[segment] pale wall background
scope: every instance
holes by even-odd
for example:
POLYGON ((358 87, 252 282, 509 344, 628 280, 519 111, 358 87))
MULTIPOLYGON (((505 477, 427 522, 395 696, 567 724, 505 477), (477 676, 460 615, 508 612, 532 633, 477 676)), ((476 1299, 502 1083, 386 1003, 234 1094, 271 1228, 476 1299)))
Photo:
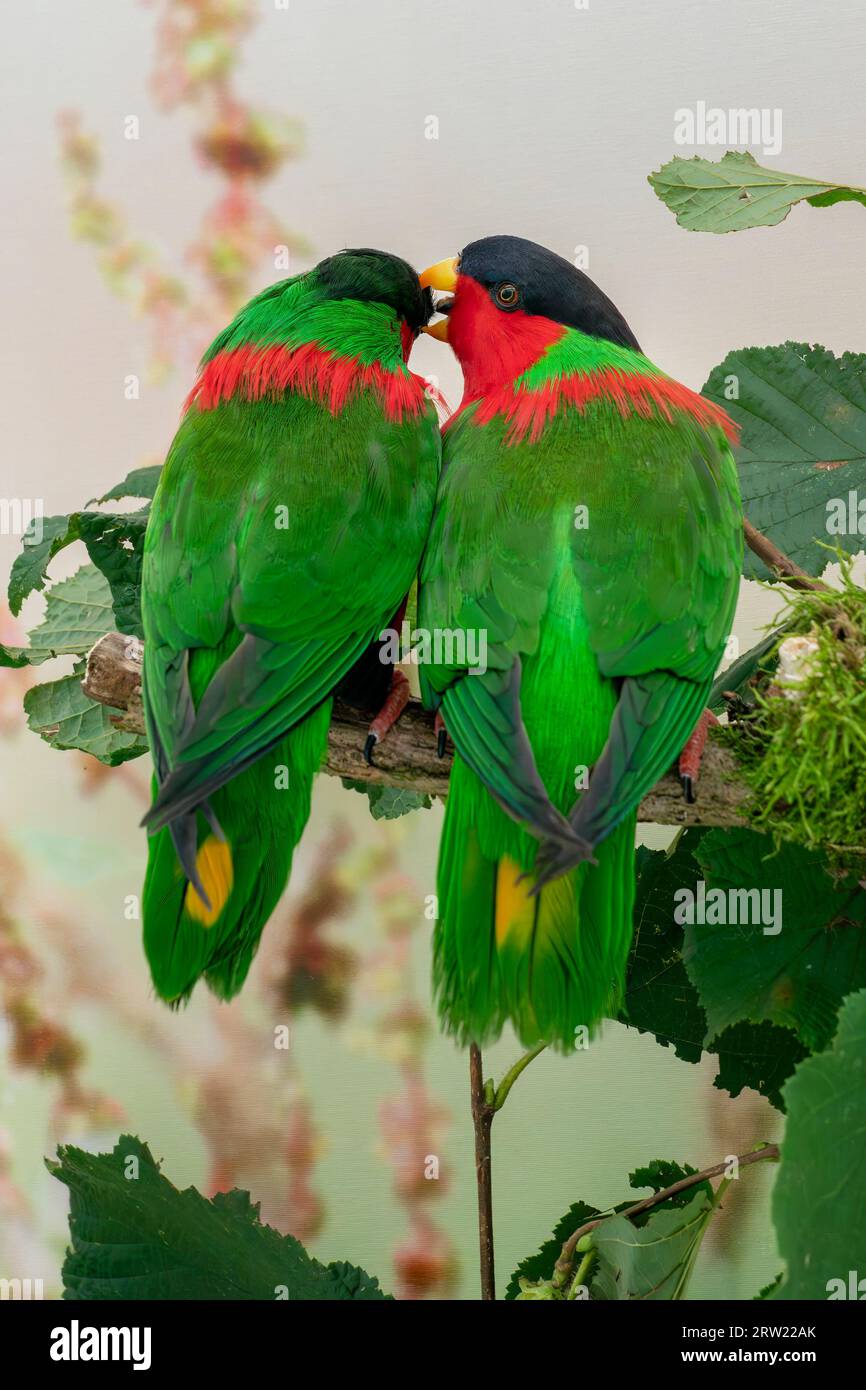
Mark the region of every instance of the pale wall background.
MULTIPOLYGON (((528 235, 571 257, 577 244, 589 247, 591 274, 622 309, 651 358, 696 388, 730 348, 799 337, 839 350, 864 348, 862 270, 865 227, 863 208, 797 209, 782 227, 723 237, 687 234, 654 196, 645 176, 678 151, 673 143, 674 111, 702 99, 712 105, 782 108, 784 145, 775 165, 801 173, 866 183, 864 144, 866 28, 859 0, 787 3, 593 0, 585 12, 567 0, 291 1, 285 10, 261 0, 259 25, 246 42, 240 85, 255 101, 298 115, 307 124, 307 153, 266 187, 265 200, 323 256, 346 244, 388 246, 421 266, 496 231, 528 235), (439 117, 439 140, 424 138, 429 115, 439 117)), ((4 52, 3 363, 3 495, 43 497, 47 514, 72 509, 169 444, 188 383, 176 380, 126 402, 122 378, 146 370, 144 334, 97 276, 89 249, 70 241, 56 156, 55 113, 77 107, 104 145, 104 193, 123 204, 133 227, 169 257, 190 235, 211 194, 190 152, 186 116, 156 111, 148 87, 153 45, 153 10, 127 0, 30 0, 7 9, 4 52), (141 118, 141 140, 123 140, 122 120, 132 112, 141 118)), ((613 1024, 589 1055, 537 1061, 497 1122, 495 1163, 500 1278, 539 1242, 572 1200, 618 1200, 627 1169, 658 1154, 700 1163, 769 1135, 774 1115, 755 1098, 717 1105, 711 1067, 691 1067, 613 1024)), ((41 910, 54 903, 81 915, 111 961, 119 951, 127 987, 149 1008, 139 945, 117 906, 139 883, 144 857, 137 805, 119 784, 83 802, 73 755, 57 755, 23 732, 0 746, 4 767, 0 827, 26 858, 40 904, 26 924, 38 945, 41 910)), ((346 1048, 316 1020, 303 1020, 296 1045, 329 1147, 316 1172, 331 1212, 316 1253, 360 1261, 390 1283, 389 1255, 401 1226, 376 1149, 375 1103, 394 1086, 387 1065, 346 1048)), ((150 1140, 176 1182, 202 1182, 202 1149, 184 1097, 168 1086, 159 1064, 93 1004, 77 1009, 76 1025, 92 1046, 88 1077, 123 1100, 131 1128, 150 1140)), ((453 1110, 445 1151, 453 1182, 439 1214, 461 1249, 464 1297, 475 1293, 473 1195, 464 1060, 448 1041, 431 1046, 431 1086, 453 1110)), ((14 1173, 38 1206, 42 1234, 58 1258, 63 1243, 62 1198, 42 1173, 46 1087, 9 1070, 0 1097, 0 1123, 10 1132, 14 1173)), ((705 1251, 694 1293, 749 1297, 779 1266, 766 1221, 767 1172, 747 1177, 757 1201, 734 1242, 705 1251)), ((424 892, 432 891, 438 810, 405 824, 402 861, 424 892)), ((307 844, 321 841, 338 806, 367 835, 362 803, 324 780, 318 789, 307 844)), ((412 365, 439 374, 447 397, 459 398, 459 374, 439 345, 424 342, 412 365)), ((752 588, 745 594, 735 630, 745 648, 772 605, 752 588)), ((515 1054, 514 1040, 503 1039, 488 1060, 498 1074, 515 1054)), ((417 988, 426 997, 427 952, 420 932, 417 988)), ((87 965, 97 977, 105 962, 98 945, 87 965)), ((296 890, 310 867, 306 849, 299 856, 296 890)), ((4 570, 18 542, 2 537, 4 570)), ((192 1027, 200 1001, 173 1026, 192 1027)), ((368 929, 363 912, 350 930, 368 929)))

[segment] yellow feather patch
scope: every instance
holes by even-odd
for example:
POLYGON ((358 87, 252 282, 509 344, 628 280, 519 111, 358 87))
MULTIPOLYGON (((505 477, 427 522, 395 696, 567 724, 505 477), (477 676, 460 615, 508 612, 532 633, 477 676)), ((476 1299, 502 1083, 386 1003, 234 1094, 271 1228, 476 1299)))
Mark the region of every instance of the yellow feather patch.
POLYGON ((197 850, 196 865, 199 877, 211 904, 209 909, 191 882, 187 886, 185 897, 185 910, 189 916, 206 928, 212 926, 218 919, 227 901, 233 887, 233 866, 230 846, 227 841, 221 841, 211 834, 197 850))
POLYGON ((547 930, 553 930, 569 923, 577 924, 578 914, 575 887, 577 877, 573 872, 549 883, 539 896, 539 930, 542 934, 547 930))
POLYGON ((520 883, 516 882, 523 871, 515 861, 506 856, 499 861, 497 869, 495 912, 495 933, 497 945, 502 945, 509 934, 513 931, 531 932, 535 916, 536 900, 529 895, 533 880, 527 876, 520 883))

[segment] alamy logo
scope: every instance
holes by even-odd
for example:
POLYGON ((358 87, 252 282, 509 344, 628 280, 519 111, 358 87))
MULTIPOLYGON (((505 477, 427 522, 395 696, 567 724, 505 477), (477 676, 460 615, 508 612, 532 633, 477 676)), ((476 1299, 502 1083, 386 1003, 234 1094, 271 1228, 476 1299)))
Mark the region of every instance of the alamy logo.
POLYGON ((779 156, 782 148, 782 110, 778 108, 738 108, 726 110, 708 106, 702 99, 692 108, 678 108, 674 114, 674 142, 681 146, 726 146, 747 145, 760 146, 764 157, 779 156))
POLYGON ((77 1319, 73 1319, 69 1327, 55 1327, 51 1333, 50 1358, 55 1361, 132 1361, 134 1370, 148 1370, 151 1365, 151 1327, 81 1327, 77 1319))
POLYGON ((866 496, 860 497, 856 489, 850 489, 846 498, 831 498, 826 503, 826 530, 828 534, 860 536, 866 536, 866 496))
POLYGON ((393 628, 383 629, 378 636, 382 644, 379 655, 382 662, 392 664, 403 663, 430 664, 467 668, 469 675, 483 675, 487 669, 487 633, 485 629, 433 629, 413 628, 404 620, 399 633, 393 628))
POLYGON ((847 1279, 833 1278, 827 1281, 826 1286, 829 1301, 838 1300, 845 1300, 862 1301, 866 1300, 866 1278, 860 1278, 857 1270, 849 1270, 847 1279))
POLYGON ((695 891, 685 888, 676 890, 674 897, 675 904, 674 921, 680 925, 761 925, 765 935, 778 935, 782 928, 782 889, 707 888, 705 881, 699 880, 695 891))
POLYGON ((39 1278, 12 1279, 0 1278, 0 1300, 33 1300, 40 1301, 44 1299, 43 1279, 39 1278))
POLYGON ((26 537, 27 545, 36 545, 41 544, 43 537, 44 503, 42 498, 0 498, 0 534, 26 537))

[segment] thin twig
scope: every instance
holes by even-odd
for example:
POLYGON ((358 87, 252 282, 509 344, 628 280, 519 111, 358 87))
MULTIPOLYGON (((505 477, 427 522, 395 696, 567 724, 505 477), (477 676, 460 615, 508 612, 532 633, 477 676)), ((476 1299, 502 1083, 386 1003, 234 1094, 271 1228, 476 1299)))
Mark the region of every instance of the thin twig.
POLYGON ((480 1049, 474 1042, 469 1049, 471 1107, 475 1138, 476 1178, 478 1205, 481 1296, 483 1301, 495 1301, 495 1281, 493 1227, 491 1154, 491 1129, 495 1109, 486 1099, 483 1075, 483 1063, 480 1049))
POLYGON ((546 1042, 541 1042, 521 1057, 508 1071, 502 1081, 496 1089, 493 1102, 494 1111, 500 1110, 504 1104, 511 1089, 518 1077, 525 1069, 547 1046, 546 1042))
POLYGON ((584 1256, 573 1279, 567 1295, 567 1299, 572 1300, 576 1298, 578 1290, 587 1284, 589 1271, 598 1253, 594 1250, 589 1250, 584 1256))
MULTIPOLYGON (((724 1174, 729 1166, 730 1160, 725 1160, 702 1171, 689 1175, 666 1188, 636 1203, 618 1214, 630 1219, 652 1208, 676 1194, 717 1176, 724 1174)), ((603 1223, 612 1213, 606 1213, 583 1224, 565 1241, 555 1265, 553 1282, 558 1287, 563 1287, 570 1274, 576 1248, 581 1238, 603 1223)), ((737 1157, 737 1163, 741 1167, 763 1160, 774 1160, 779 1158, 779 1147, 775 1144, 769 1144, 737 1157)))
POLYGON ((492 1196, 492 1155, 491 1134, 493 1119, 504 1104, 511 1089, 519 1076, 546 1047, 546 1043, 540 1042, 518 1059, 508 1071, 499 1086, 495 1088, 492 1081, 484 1081, 482 1056, 478 1045, 472 1044, 469 1049, 471 1106, 475 1137, 476 1174, 478 1201, 480 1261, 482 1300, 495 1300, 495 1285, 492 1196))
POLYGON ((756 529, 749 521, 744 518, 743 526, 745 539, 749 547, 771 571, 775 572, 793 588, 820 591, 826 591, 829 587, 819 579, 813 578, 779 549, 771 540, 756 529))

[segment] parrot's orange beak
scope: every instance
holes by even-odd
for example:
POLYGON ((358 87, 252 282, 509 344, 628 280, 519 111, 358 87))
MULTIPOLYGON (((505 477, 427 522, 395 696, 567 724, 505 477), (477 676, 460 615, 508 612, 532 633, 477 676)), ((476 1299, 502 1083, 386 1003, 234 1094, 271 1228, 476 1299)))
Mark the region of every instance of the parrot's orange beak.
MULTIPOLYGON (((429 288, 451 294, 456 290, 459 265, 459 258, 453 257, 441 261, 425 269, 419 277, 422 288, 429 288)), ((448 325, 447 318, 443 318, 434 323, 426 326, 422 331, 441 341, 448 341, 448 325)), ((435 306, 436 312, 446 314, 450 311, 453 300, 449 299, 444 301, 439 301, 435 306)))

